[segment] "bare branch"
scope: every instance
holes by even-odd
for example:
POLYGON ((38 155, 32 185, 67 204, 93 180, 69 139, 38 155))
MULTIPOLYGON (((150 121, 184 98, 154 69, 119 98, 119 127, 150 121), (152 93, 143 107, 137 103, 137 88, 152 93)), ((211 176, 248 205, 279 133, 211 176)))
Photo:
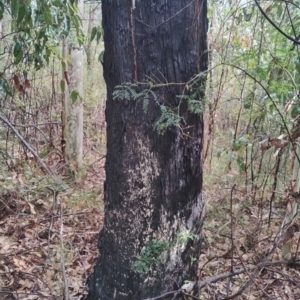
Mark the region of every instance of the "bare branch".
POLYGON ((56 176, 56 175, 50 167, 40 158, 38 154, 29 144, 23 137, 15 128, 9 120, 4 116, 0 115, 0 120, 2 120, 17 136, 23 144, 30 152, 34 157, 40 166, 42 170, 47 172, 50 176, 51 174, 55 180, 57 184, 65 190, 65 188, 62 183, 56 176))
POLYGON ((260 11, 268 22, 278 31, 288 39, 294 42, 295 44, 300 45, 300 41, 295 38, 292 37, 287 34, 282 30, 270 19, 262 8, 259 4, 257 0, 254 0, 256 4, 260 11))
MULTIPOLYGON (((243 273, 247 273, 252 270, 259 268, 263 268, 267 266, 283 265, 287 265, 291 267, 299 267, 300 265, 300 261, 299 261, 278 260, 280 261, 272 261, 266 262, 264 261, 256 265, 247 265, 245 268, 239 269, 236 268, 233 272, 230 272, 217 275, 206 279, 197 283, 196 283, 198 291, 199 290, 200 290, 205 287, 205 286, 219 281, 224 279, 233 277, 239 275, 243 273)), ((162 299, 167 296, 174 295, 178 295, 182 294, 192 298, 197 299, 197 298, 191 295, 186 293, 184 290, 180 289, 176 290, 172 291, 166 292, 156 297, 144 299, 145 300, 155 300, 162 299)), ((225 299, 231 299, 235 298, 238 294, 235 294, 225 299)), ((246 289, 248 287, 247 283, 246 285, 246 289)))

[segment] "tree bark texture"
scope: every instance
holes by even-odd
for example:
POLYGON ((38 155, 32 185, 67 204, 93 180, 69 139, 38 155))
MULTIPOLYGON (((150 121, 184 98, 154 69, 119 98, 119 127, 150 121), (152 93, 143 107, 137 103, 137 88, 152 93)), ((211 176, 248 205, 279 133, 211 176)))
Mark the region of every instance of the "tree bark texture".
POLYGON ((83 146, 83 105, 82 101, 83 91, 83 49, 70 49, 71 59, 68 66, 70 81, 69 85, 66 89, 66 103, 65 107, 66 119, 65 127, 66 133, 65 132, 66 141, 65 158, 69 167, 73 167, 77 170, 82 166, 83 146), (76 91, 79 95, 74 103, 71 98, 72 91, 76 91))
POLYGON ((192 259, 198 258, 200 250, 201 232, 204 210, 204 201, 201 196, 202 184, 202 162, 201 155, 203 139, 203 116, 190 113, 186 101, 179 98, 181 94, 190 95, 195 88, 199 89, 199 100, 203 95, 204 79, 188 89, 186 83, 194 76, 207 70, 207 7, 206 0, 102 0, 102 7, 105 49, 104 56, 104 75, 107 86, 107 104, 106 109, 107 131, 106 181, 105 186, 105 222, 98 241, 100 255, 89 283, 89 300, 140 299, 156 296, 166 291, 180 287, 184 280, 197 280, 197 262, 192 259), (157 95, 159 103, 164 104, 171 108, 178 107, 182 121, 181 128, 172 127, 163 135, 159 135, 153 128, 153 124, 161 114, 159 106, 155 101, 150 101, 148 109, 144 113, 142 101, 126 100, 113 100, 112 94, 116 86, 129 82, 140 82, 139 90, 146 88, 149 82, 166 84, 153 90, 157 95), (150 240, 166 242, 169 246, 147 273, 140 273, 133 266, 150 240), (184 241, 178 239, 178 234, 195 234, 197 238, 184 241))
MULTIPOLYGON (((64 134, 66 142, 65 147, 65 159, 69 168, 78 170, 82 167, 83 147, 83 105, 82 101, 83 93, 83 47, 73 42, 67 41, 67 46, 62 46, 68 48, 68 53, 71 58, 68 64, 68 71, 67 73, 69 77, 66 81, 66 85, 64 102, 64 128, 65 132, 64 134), (72 92, 77 92, 78 96, 74 104, 71 97, 72 92)), ((83 17, 84 2, 81 0, 78 3, 79 14, 83 17)))

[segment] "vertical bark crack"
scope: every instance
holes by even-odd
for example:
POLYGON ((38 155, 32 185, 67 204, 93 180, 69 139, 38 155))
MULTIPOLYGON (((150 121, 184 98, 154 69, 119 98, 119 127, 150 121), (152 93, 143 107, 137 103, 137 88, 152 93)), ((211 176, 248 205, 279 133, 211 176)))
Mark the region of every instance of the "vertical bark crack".
POLYGON ((135 0, 132 0, 131 17, 130 15, 131 21, 131 25, 132 43, 133 47, 134 63, 134 78, 136 82, 137 80, 137 61, 136 52, 135 35, 134 17, 134 12, 136 7, 135 6, 135 0))

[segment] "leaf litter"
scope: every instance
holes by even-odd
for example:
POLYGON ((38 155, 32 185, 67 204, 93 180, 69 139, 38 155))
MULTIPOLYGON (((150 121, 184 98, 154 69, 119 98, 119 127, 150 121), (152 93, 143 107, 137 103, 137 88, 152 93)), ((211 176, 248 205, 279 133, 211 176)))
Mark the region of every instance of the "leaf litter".
POLYGON ((62 270, 64 268, 67 280, 70 300, 77 300, 84 299, 87 294, 87 281, 98 256, 97 243, 98 235, 103 223, 103 208, 101 187, 104 180, 104 160, 100 160, 91 170, 88 169, 80 184, 69 182, 67 191, 58 193, 55 200, 52 191, 46 187, 52 187, 51 181, 45 179, 39 174, 27 179, 14 171, 7 171, 0 181, 0 299, 6 300, 15 299, 25 300, 38 299, 50 299, 57 300, 64 299, 64 289, 65 283, 62 270), (56 201, 56 207, 53 206, 53 201, 56 201), (64 266, 62 266, 62 256, 64 260, 64 266), (63 213, 61 218, 61 208, 63 213))
POLYGON ((207 282, 201 290, 200 299, 243 299, 247 300, 262 299, 300 299, 300 263, 299 246, 300 236, 299 215, 295 216, 294 220, 287 226, 283 226, 285 213, 288 212, 287 204, 289 197, 288 193, 276 201, 270 224, 268 223, 269 215, 269 202, 262 199, 260 203, 253 203, 246 187, 239 184, 231 199, 230 192, 234 185, 234 180, 223 181, 217 178, 215 185, 211 182, 204 184, 204 192, 206 200, 206 221, 204 226, 202 250, 199 260, 199 280, 207 282), (221 279, 220 275, 224 275, 221 279))

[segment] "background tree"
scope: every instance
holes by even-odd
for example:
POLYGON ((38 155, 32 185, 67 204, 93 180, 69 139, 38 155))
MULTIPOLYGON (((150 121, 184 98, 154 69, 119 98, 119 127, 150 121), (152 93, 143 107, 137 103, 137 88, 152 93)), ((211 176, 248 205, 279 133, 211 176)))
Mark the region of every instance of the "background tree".
MULTIPOLYGON (((103 110, 106 89, 102 74, 102 66, 97 60, 101 45, 96 47, 96 43, 92 41, 90 61, 92 65, 97 67, 85 72, 85 84, 83 93, 88 96, 85 102, 84 145, 84 165, 86 173, 82 184, 75 184, 71 177, 65 176, 65 166, 61 152, 61 113, 62 109, 61 70, 62 61, 61 52, 61 40, 80 25, 76 1, 55 0, 23 1, 0 0, 0 16, 2 27, 0 46, 0 167, 0 217, 1 221, 0 236, 0 299, 21 297, 59 299, 77 298, 84 293, 85 279, 91 267, 87 264, 87 260, 93 261, 97 256, 96 245, 89 241, 100 227, 102 215, 100 203, 102 198, 103 159, 98 159, 105 155, 105 126, 103 110), (13 245, 20 250, 27 253, 19 260, 23 263, 14 265, 14 269, 19 275, 12 277, 7 268, 18 255, 13 249, 13 245), (33 255, 36 255, 41 258, 41 264, 47 263, 42 273, 40 268, 30 267, 24 263, 33 255), (32 223, 35 231, 39 236, 30 233, 32 229, 28 227, 21 229, 22 235, 17 234, 21 224, 32 223), (32 280, 23 281, 25 272, 32 273, 32 280), (62 216, 61 223, 49 216, 56 214, 62 216), (61 215, 66 211, 72 211, 70 219, 61 215), (74 229, 67 239, 63 238, 72 226, 74 229), (83 241, 80 233, 81 229, 87 239, 83 241), (48 228, 47 233, 43 235, 43 225, 48 228), (57 196, 62 190, 68 191, 68 195, 61 193, 57 196), (68 269, 66 265, 78 265, 68 269), (37 165, 37 161, 42 164, 42 169, 37 165), (69 255, 71 247, 75 252, 69 255), (95 213, 89 212, 93 207, 95 213)), ((99 14, 95 14, 94 21, 100 23, 99 14)), ((88 25, 83 17, 83 30, 87 29, 88 25)), ((95 3, 89 3, 90 8, 95 7, 95 3)), ((74 33, 73 40, 77 41, 74 33)))
MULTIPOLYGON (((71 30, 73 34, 73 43, 82 45, 83 39, 81 28, 81 22, 78 13, 77 1, 42 1, 13 1, 0 1, 0 18, 10 25, 5 28, 5 34, 1 40, 1 78, 0 83, 1 97, 12 97, 11 101, 3 101, 2 112, 14 123, 23 124, 22 134, 26 140, 35 140, 34 148, 39 152, 45 151, 42 156, 46 155, 57 145, 54 136, 59 123, 52 121, 51 113, 56 114, 56 88, 54 63, 63 62, 64 66, 68 60, 63 61, 61 54, 57 47, 63 38, 68 36, 71 30), (42 101, 37 101, 38 96, 32 94, 33 81, 38 77, 48 76, 46 68, 52 66, 52 76, 50 101, 44 97, 42 101), (44 130, 49 128, 49 136, 45 135, 42 130, 33 124, 26 126, 28 122, 43 123, 44 130), (42 136, 41 145, 47 145, 48 149, 41 150, 39 144, 40 132, 42 136), (42 110, 46 110, 46 115, 41 116, 42 110), (11 109, 15 104, 18 109, 11 109)), ((75 92, 74 82, 71 90, 72 96, 82 95, 82 80, 77 80, 76 87, 79 91, 75 92), (81 82, 81 88, 77 85, 81 82)), ((80 142, 77 148, 81 149, 82 157, 82 138, 77 138, 80 142)), ((69 145, 74 145, 69 138, 68 145, 69 152, 74 152, 69 145)), ((23 143, 25 157, 28 150, 23 143)), ((69 123, 74 122, 74 118, 68 117, 69 123)), ((65 126, 69 133, 71 126, 65 126)), ((72 111, 69 106, 68 112, 70 116, 72 111)), ((76 137, 83 136, 78 133, 76 137)), ((82 127, 82 116, 81 118, 81 129, 82 127)))
MULTIPOLYGON (((82 167, 83 145, 83 34, 81 34, 81 39, 78 40, 74 31, 72 36, 67 39, 64 39, 63 46, 64 58, 65 60, 63 64, 64 74, 65 80, 63 85, 64 87, 64 127, 65 149, 64 153, 68 168, 75 173, 82 167)), ((83 18, 84 8, 83 0, 78 0, 78 11, 81 18, 83 18)), ((80 29, 83 29, 80 24, 80 29)))
POLYGON ((264 269, 265 275, 260 272, 262 265, 277 263, 282 258, 294 261, 299 259, 299 217, 297 213, 297 200, 299 203, 299 155, 296 150, 299 136, 299 49, 293 42, 299 34, 299 6, 293 2, 271 1, 259 2, 262 8, 258 8, 258 2, 231 1, 211 2, 209 16, 212 21, 209 34, 211 64, 210 81, 207 94, 211 95, 206 116, 205 140, 209 141, 205 160, 206 174, 204 186, 207 202, 206 236, 207 248, 200 260, 202 274, 214 275, 219 271, 219 257, 224 257, 224 265, 233 269, 246 265, 251 261, 255 261, 255 268, 247 267, 247 275, 251 274, 251 280, 245 276, 239 277, 239 282, 229 279, 226 284, 227 288, 218 288, 217 284, 202 290, 203 296, 207 299, 218 297, 219 293, 226 292, 226 297, 237 298, 246 293, 251 297, 275 299, 278 295, 282 298, 298 298, 299 288, 292 289, 295 278, 291 271, 285 278, 283 265, 264 269), (285 296, 278 294, 278 287, 274 284, 268 285, 268 295, 264 294, 265 278, 269 278, 274 270, 279 275, 281 286, 286 279, 291 291, 285 296), (255 284, 262 279, 260 285, 255 284))
POLYGON ((107 149, 105 193, 105 222, 99 238, 99 247, 100 255, 89 285, 90 291, 88 299, 138 299, 159 294, 165 291, 180 287, 184 280, 195 280, 197 276, 197 259, 199 255, 204 201, 201 194, 202 184, 202 170, 201 157, 203 130, 203 122, 201 114, 192 113, 202 108, 204 91, 204 73, 207 68, 207 51, 206 34, 207 30, 206 1, 196 1, 176 0, 150 2, 146 1, 116 0, 102 2, 105 50, 104 55, 104 75, 107 86, 107 104, 106 109, 107 131, 107 149), (164 135, 160 135, 152 129, 155 121, 158 129, 166 131, 164 135), (172 127, 164 128, 172 123, 172 127))

